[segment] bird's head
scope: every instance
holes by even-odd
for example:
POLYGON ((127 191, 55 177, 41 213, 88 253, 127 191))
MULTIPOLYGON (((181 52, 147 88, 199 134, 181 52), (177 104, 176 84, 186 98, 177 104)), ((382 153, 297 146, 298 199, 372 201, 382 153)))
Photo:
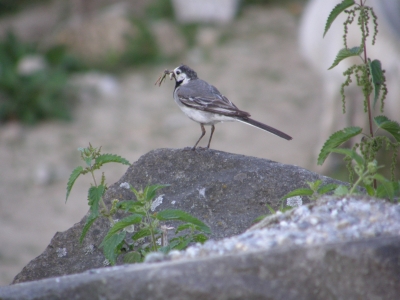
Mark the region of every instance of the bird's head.
POLYGON ((177 85, 187 84, 189 81, 197 79, 197 73, 186 65, 181 65, 173 70, 171 74, 170 72, 170 78, 174 77, 176 81, 177 85))

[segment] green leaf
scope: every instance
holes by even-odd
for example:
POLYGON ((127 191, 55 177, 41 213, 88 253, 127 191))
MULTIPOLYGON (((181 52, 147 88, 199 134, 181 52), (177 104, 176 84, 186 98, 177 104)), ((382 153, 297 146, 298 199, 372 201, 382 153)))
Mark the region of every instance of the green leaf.
POLYGON ((99 214, 99 202, 101 199, 105 191, 105 186, 101 185, 97 186, 99 187, 94 186, 90 187, 88 193, 88 200, 90 208, 90 215, 87 220, 85 225, 84 226, 80 239, 82 241, 86 234, 89 229, 95 220, 98 218, 99 214))
POLYGON ((162 188, 169 186, 170 185, 149 185, 151 186, 146 186, 146 187, 143 192, 145 200, 150 201, 155 198, 156 194, 156 191, 162 188))
MULTIPOLYGON (((259 222, 265 218, 266 217, 270 215, 262 215, 258 217, 252 221, 252 224, 258 223, 259 222)), ((276 213, 272 213, 272 210, 271 212, 270 210, 271 214, 275 214, 276 213)))
POLYGON ((295 208, 290 206, 286 206, 282 208, 279 210, 283 213, 287 211, 293 210, 295 208))
POLYGON ((322 183, 322 181, 321 180, 317 180, 313 182, 307 182, 307 183, 312 191, 317 191, 319 187, 322 183))
POLYGON ((341 3, 335 6, 328 17, 325 27, 324 33, 323 34, 323 38, 331 26, 336 17, 346 9, 351 6, 355 4, 354 1, 355 0, 343 0, 341 3))
POLYGON ((82 173, 84 170, 82 166, 79 166, 73 170, 72 173, 69 178, 67 185, 67 189, 66 198, 65 202, 66 202, 69 196, 71 190, 74 184, 77 179, 82 173))
POLYGON ((335 153, 342 154, 349 157, 354 160, 355 160, 358 165, 363 166, 365 162, 364 158, 361 156, 355 151, 351 149, 341 148, 334 148, 336 149, 331 149, 330 151, 335 153))
POLYGON ((113 235, 107 239, 104 239, 100 246, 101 247, 103 247, 103 252, 105 256, 109 261, 112 266, 116 263, 116 259, 123 244, 126 234, 125 230, 121 232, 113 235))
POLYGON ((193 236, 193 242, 204 244, 208 239, 208 237, 202 234, 197 234, 193 236))
POLYGON ((88 218, 87 219, 82 231, 80 238, 80 242, 81 244, 83 240, 91 226, 98 217, 99 215, 99 201, 101 200, 106 188, 102 185, 98 185, 100 186, 92 186, 89 188, 88 195, 88 203, 90 207, 90 214, 88 218))
POLYGON ((211 234, 211 231, 209 227, 199 220, 191 215, 181 210, 178 210, 168 209, 157 213, 156 218, 161 221, 176 220, 178 220, 190 223, 198 226, 200 231, 204 232, 205 233, 211 234))
POLYGON ((336 148, 353 137, 361 133, 362 132, 362 128, 358 127, 348 127, 336 132, 330 136, 323 146, 319 155, 318 160, 318 165, 322 165, 325 160, 330 153, 332 149, 336 148))
POLYGON ((166 254, 172 249, 178 245, 181 242, 182 238, 174 238, 173 237, 167 246, 164 246, 159 248, 158 251, 163 253, 166 254))
POLYGON ((368 185, 366 185, 365 188, 366 190, 368 195, 371 196, 375 196, 375 190, 372 186, 368 185))
POLYGON ((386 183, 379 185, 377 188, 375 196, 378 198, 385 199, 390 199, 390 201, 393 201, 394 196, 394 192, 393 188, 390 183, 386 183))
POLYGON ((318 189, 317 192, 319 195, 323 195, 336 189, 339 186, 336 184, 327 184, 323 186, 318 189))
POLYGON ((186 223, 185 224, 179 225, 176 230, 175 233, 175 234, 180 232, 181 231, 188 229, 196 229, 196 226, 194 224, 186 223))
POLYGON ((130 165, 129 161, 124 158, 123 158, 120 156, 112 154, 101 154, 103 155, 99 155, 95 160, 95 164, 96 168, 100 168, 103 164, 112 162, 119 163, 126 165, 130 165))
POLYGON ((93 214, 90 214, 86 221, 86 222, 82 230, 81 237, 80 235, 79 243, 82 243, 87 233, 92 225, 96 220, 98 217, 98 215, 96 215, 92 213, 93 214))
POLYGON ((106 188, 104 185, 100 185, 98 186, 92 186, 89 188, 88 195, 88 203, 90 207, 94 206, 98 206, 99 201, 101 200, 105 192, 106 188))
POLYGON ((93 158, 91 157, 87 157, 83 158, 83 159, 88 167, 91 167, 93 158))
POLYGON ((170 248, 173 249, 178 250, 182 250, 186 248, 189 244, 191 241, 192 243, 192 238, 189 236, 186 237, 180 240, 180 242, 176 245, 170 248))
POLYGON ((368 63, 372 80, 372 81, 374 88, 374 97, 373 106, 375 106, 380 94, 381 86, 384 82, 384 77, 383 72, 381 67, 381 63, 379 60, 375 60, 371 61, 372 60, 368 59, 368 63))
MULTIPOLYGON (((262 215, 256 218, 252 221, 252 224, 255 224, 259 222, 264 219, 264 218, 270 216, 268 215, 262 215)), ((271 214, 273 215, 272 211, 271 214)))
POLYGON ((132 240, 136 241, 141 238, 148 236, 152 235, 151 234, 150 230, 148 229, 150 228, 144 228, 142 229, 137 232, 132 236, 132 240))
POLYGON ((300 196, 309 196, 313 195, 314 192, 310 189, 306 188, 300 188, 295 190, 294 190, 288 193, 281 198, 283 200, 287 199, 291 197, 300 196))
MULTIPOLYGON (((164 254, 168 254, 168 253, 172 248, 171 249, 171 244, 167 244, 169 245, 158 248, 158 250, 157 251, 162 253, 164 254)), ((174 243, 173 247, 175 245, 174 243)))
POLYGON ((342 60, 348 58, 348 57, 357 56, 361 53, 362 49, 361 47, 354 47, 350 49, 346 48, 341 49, 337 55, 333 63, 329 68, 328 70, 332 69, 333 68, 339 64, 342 60))
POLYGON ((138 191, 133 187, 131 185, 130 189, 135 195, 138 203, 142 203, 141 198, 142 198, 141 195, 142 195, 141 192, 138 191))
POLYGON ((126 227, 131 225, 140 223, 143 217, 142 215, 137 214, 133 214, 115 223, 112 227, 108 232, 104 239, 105 240, 109 239, 119 231, 125 228, 126 227))
POLYGON ((143 257, 142 256, 139 252, 135 251, 134 251, 127 253, 124 257, 123 262, 129 264, 135 263, 139 263, 143 261, 143 257))
POLYGON ((348 187, 343 185, 340 185, 335 189, 334 194, 334 195, 339 196, 344 196, 348 194, 349 192, 348 187))
POLYGON ((383 115, 378 115, 380 116, 376 116, 374 119, 375 124, 379 127, 380 127, 382 123, 383 124, 387 122, 392 121, 390 119, 383 115))
POLYGON ((396 140, 398 142, 400 142, 400 126, 398 122, 392 121, 385 116, 381 115, 374 118, 374 120, 377 126, 382 129, 386 131, 392 135, 396 140))
MULTIPOLYGON (((266 205, 271 214, 275 214, 276 212, 267 202, 266 205)), ((258 220, 258 218, 256 218, 255 221, 256 222, 260 221, 262 219, 258 220)), ((260 216, 263 218, 266 216, 260 216)))
POLYGON ((377 191, 376 196, 380 198, 389 198, 392 202, 395 195, 395 184, 396 186, 397 182, 392 182, 388 180, 383 176, 379 174, 375 174, 374 177, 381 185, 378 187, 377 191))

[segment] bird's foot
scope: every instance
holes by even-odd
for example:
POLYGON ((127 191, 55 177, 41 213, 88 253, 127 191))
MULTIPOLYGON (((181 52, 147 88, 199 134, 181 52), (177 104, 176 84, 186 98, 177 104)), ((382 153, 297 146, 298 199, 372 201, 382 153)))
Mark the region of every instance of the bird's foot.
POLYGON ((192 148, 193 151, 198 150, 204 151, 209 150, 209 147, 195 147, 197 148, 192 148))
POLYGON ((192 151, 196 152, 196 150, 202 151, 209 150, 209 148, 207 147, 186 147, 181 150, 183 151, 192 151))
POLYGON ((196 150, 192 147, 186 147, 181 150, 183 151, 192 151, 196 150))

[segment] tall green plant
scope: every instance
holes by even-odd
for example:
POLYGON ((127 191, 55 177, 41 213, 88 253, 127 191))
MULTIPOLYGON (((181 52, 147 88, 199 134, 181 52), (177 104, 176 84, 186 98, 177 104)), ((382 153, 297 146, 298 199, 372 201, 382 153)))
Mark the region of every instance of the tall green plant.
POLYGON ((342 60, 355 56, 360 58, 360 63, 351 66, 344 72, 345 80, 341 87, 343 113, 346 113, 346 99, 344 89, 352 83, 352 78, 356 77, 356 83, 361 89, 364 99, 364 105, 362 109, 365 111, 368 121, 368 127, 366 131, 359 127, 348 127, 333 133, 323 145, 318 158, 318 164, 322 165, 331 152, 344 155, 349 173, 350 185, 342 185, 332 184, 322 185, 322 181, 307 182, 308 187, 293 190, 281 198, 282 210, 284 201, 296 197, 308 196, 312 201, 327 193, 332 193, 338 196, 357 194, 365 190, 369 195, 394 201, 399 199, 400 191, 400 183, 395 177, 395 170, 397 159, 397 154, 400 148, 400 125, 383 115, 373 116, 372 108, 380 101, 380 112, 383 113, 385 99, 387 92, 386 81, 380 60, 371 60, 368 56, 367 38, 372 34, 372 46, 376 41, 378 30, 377 18, 372 8, 365 5, 366 0, 344 0, 335 6, 328 17, 324 30, 323 37, 328 32, 336 18, 341 14, 348 15, 343 25, 344 29, 343 42, 344 46, 337 55, 329 70, 337 66, 342 60), (377 171, 385 167, 378 164, 377 154, 382 151, 392 151, 392 160, 390 168, 391 177, 390 181, 377 171), (355 20, 361 33, 360 45, 349 47, 347 41, 348 28, 355 20), (350 149, 338 148, 349 140, 361 136, 360 140, 350 149), (387 135, 377 135, 383 131, 387 135))
POLYGON ((157 251, 166 253, 173 249, 180 250, 186 248, 190 243, 197 242, 203 243, 208 239, 206 235, 211 233, 210 228, 198 219, 183 211, 170 209, 154 212, 155 208, 160 204, 160 199, 155 197, 158 190, 169 185, 150 185, 141 190, 134 189, 128 182, 120 186, 131 190, 135 196, 137 200, 121 200, 113 199, 110 210, 103 200, 107 187, 104 173, 102 173, 100 181, 96 180, 95 171, 99 170, 105 163, 120 163, 126 165, 131 164, 125 159, 115 154, 101 154, 101 148, 95 148, 90 143, 88 148, 78 148, 81 153, 81 159, 85 162, 86 167, 79 166, 73 170, 67 184, 66 200, 67 200, 74 184, 81 175, 90 174, 94 182, 88 190, 88 204, 91 212, 87 218, 80 237, 80 243, 82 243, 87 233, 96 220, 101 217, 106 218, 110 224, 110 228, 100 245, 103 249, 104 255, 110 264, 115 264, 119 255, 124 252, 124 262, 128 263, 141 262, 148 253, 157 251), (160 223, 167 221, 178 221, 183 222, 175 229, 175 237, 168 239, 168 231, 176 228, 160 223), (121 220, 114 219, 117 212, 129 214, 121 220))
POLYGON ((354 186, 361 184, 365 187, 370 195, 393 198, 398 192, 398 183, 395 177, 395 170, 397 159, 397 154, 400 148, 400 124, 382 115, 374 116, 372 108, 380 101, 380 112, 383 113, 385 97, 387 93, 386 80, 381 62, 377 59, 371 60, 368 56, 367 38, 372 35, 372 45, 375 44, 378 32, 377 18, 372 8, 366 5, 366 0, 344 0, 332 10, 327 20, 324 32, 324 37, 337 17, 341 14, 347 14, 344 24, 344 31, 343 40, 344 48, 340 50, 330 68, 331 69, 338 65, 342 60, 355 56, 360 57, 360 63, 351 66, 344 72, 345 80, 341 87, 343 113, 345 113, 346 99, 344 92, 345 88, 351 84, 354 77, 363 94, 364 100, 364 107, 358 109, 364 109, 368 122, 368 127, 365 131, 360 127, 348 127, 336 132, 330 136, 321 149, 318 159, 318 164, 322 165, 330 153, 335 152, 345 155, 345 159, 349 173, 349 179, 353 186, 350 191, 355 192, 354 186), (377 174, 378 167, 377 162, 377 154, 381 151, 392 151, 392 160, 390 168, 391 174, 390 180, 386 180, 383 176, 377 174), (357 23, 361 36, 360 45, 352 46, 347 45, 347 38, 348 28, 353 22, 357 23), (339 146, 357 136, 361 136, 360 140, 350 149, 338 150, 339 146), (390 181, 392 188, 390 193, 386 195, 378 188, 378 183, 387 187, 390 181), (377 135, 383 131, 386 135, 377 135))

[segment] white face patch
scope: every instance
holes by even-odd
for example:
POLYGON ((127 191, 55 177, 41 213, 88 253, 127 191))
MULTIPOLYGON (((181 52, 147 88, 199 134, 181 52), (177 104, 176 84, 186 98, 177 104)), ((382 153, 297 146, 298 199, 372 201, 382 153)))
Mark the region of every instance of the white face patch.
POLYGON ((176 80, 176 81, 181 82, 182 80, 182 84, 185 84, 189 82, 190 80, 190 78, 185 74, 187 73, 182 72, 179 68, 178 66, 177 68, 175 68, 173 72, 174 72, 176 80))

